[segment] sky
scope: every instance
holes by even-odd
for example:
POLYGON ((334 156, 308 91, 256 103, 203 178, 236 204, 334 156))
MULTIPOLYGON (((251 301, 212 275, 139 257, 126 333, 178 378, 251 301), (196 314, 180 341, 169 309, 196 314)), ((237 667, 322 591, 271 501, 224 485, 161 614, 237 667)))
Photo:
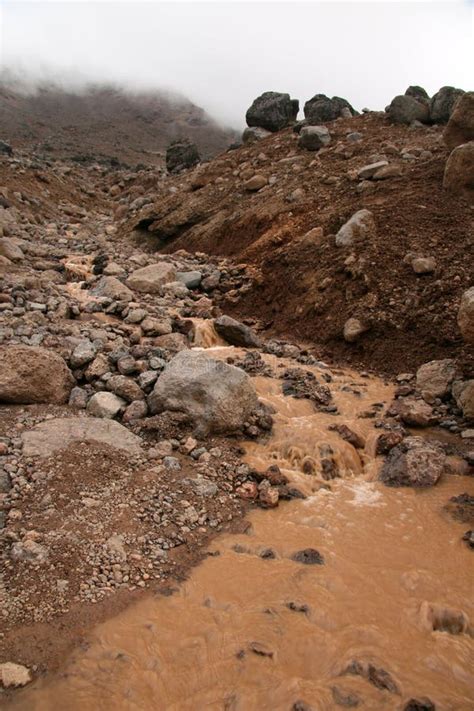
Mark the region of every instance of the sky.
POLYGON ((317 92, 345 97, 357 108, 381 109, 411 84, 423 85, 430 95, 445 84, 473 90, 474 63, 473 0, 420 1, 324 2, 188 2, 132 1, 0 0, 0 60, 2 68, 13 67, 24 76, 67 80, 70 84, 85 81, 114 81, 135 89, 167 88, 182 93, 224 123, 239 128, 244 122, 245 111, 255 97, 267 90, 287 92, 300 101, 300 107, 317 92))

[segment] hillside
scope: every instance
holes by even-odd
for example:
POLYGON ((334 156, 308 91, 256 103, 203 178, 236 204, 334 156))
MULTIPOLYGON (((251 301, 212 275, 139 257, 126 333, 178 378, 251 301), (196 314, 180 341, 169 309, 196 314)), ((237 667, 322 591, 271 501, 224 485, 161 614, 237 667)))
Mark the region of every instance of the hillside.
MULTIPOLYGON (((472 214, 467 197, 447 193, 443 188, 443 173, 449 152, 442 141, 443 126, 419 126, 415 128, 390 124, 385 114, 370 113, 329 123, 331 144, 316 153, 300 148, 297 135, 290 127, 251 145, 246 145, 159 187, 141 184, 143 208, 138 211, 133 200, 122 232, 167 253, 182 249, 226 256, 253 266, 257 278, 254 287, 238 304, 238 311, 259 320, 266 333, 288 334, 319 346, 322 355, 389 372, 414 368, 427 359, 467 354, 455 320, 462 292, 471 285, 473 250, 472 214), (336 247, 334 237, 344 223, 361 208, 371 211, 376 227, 353 247, 336 247), (344 323, 350 318, 360 319, 368 327, 362 338, 349 344, 343 337, 344 323), (360 180, 359 171, 369 164, 385 160, 389 163, 385 178, 360 180), (432 259, 433 268, 418 274, 411 264, 414 256, 432 259)), ((135 197, 137 185, 125 188, 116 199, 126 203, 128 189, 135 197)), ((235 308, 231 297, 227 308, 235 308)))
POLYGON ((100 159, 114 158, 129 165, 145 164, 161 165, 167 145, 176 138, 186 137, 196 143, 203 157, 208 158, 226 149, 235 138, 233 130, 222 128, 203 110, 183 97, 162 92, 130 93, 115 87, 91 86, 81 91, 68 91, 52 84, 43 86, 30 93, 16 92, 10 83, 0 84, 0 138, 9 142, 14 148, 38 151, 55 158, 100 159))

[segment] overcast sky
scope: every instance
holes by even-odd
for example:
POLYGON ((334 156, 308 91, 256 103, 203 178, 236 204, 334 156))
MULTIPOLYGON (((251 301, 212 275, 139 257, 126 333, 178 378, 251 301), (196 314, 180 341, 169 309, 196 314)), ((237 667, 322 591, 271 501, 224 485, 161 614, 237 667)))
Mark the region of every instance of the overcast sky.
POLYGON ((315 93, 344 96, 357 108, 383 109, 393 96, 404 92, 409 84, 423 85, 431 95, 442 85, 449 84, 473 90, 473 3, 466 0, 438 2, 336 2, 180 2, 48 1, 0 0, 1 24, 1 60, 3 66, 12 65, 47 76, 52 72, 62 75, 81 73, 85 78, 120 81, 137 88, 170 88, 181 92, 224 122, 240 127, 250 102, 264 90, 284 91, 299 99, 301 105, 315 93))

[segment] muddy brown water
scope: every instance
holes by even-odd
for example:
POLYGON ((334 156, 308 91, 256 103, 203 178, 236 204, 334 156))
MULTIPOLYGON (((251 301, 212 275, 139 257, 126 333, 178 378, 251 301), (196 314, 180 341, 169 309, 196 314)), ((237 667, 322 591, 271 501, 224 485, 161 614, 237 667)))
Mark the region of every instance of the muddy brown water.
MULTIPOLYGON (((256 377, 254 382, 260 397, 276 409, 274 430, 268 442, 246 443, 246 461, 260 469, 276 463, 308 497, 281 504, 276 510, 251 512, 247 534, 217 537, 205 562, 192 571, 190 578, 170 597, 150 596, 93 630, 88 650, 77 650, 56 677, 46 678, 19 693, 12 706, 29 711, 75 710, 178 711, 214 710, 239 711, 273 710, 289 711, 298 700, 319 711, 358 706, 363 709, 402 709, 409 698, 430 697, 438 711, 471 711, 474 707, 473 640, 470 620, 474 620, 473 605, 472 554, 460 539, 467 525, 454 522, 441 511, 450 496, 474 489, 470 479, 449 474, 431 490, 389 489, 376 482, 380 462, 374 456, 375 432, 372 419, 356 417, 375 403, 391 401, 392 387, 375 378, 337 370, 330 387, 340 415, 316 413, 310 402, 283 396, 278 378, 256 377), (366 439, 365 450, 356 450, 326 427, 344 421, 366 439), (325 452, 330 446, 340 475, 329 483, 320 475, 321 446, 325 452), (324 565, 308 565, 292 560, 293 553, 308 548, 317 549, 324 559, 324 565), (352 662, 358 662, 360 674, 346 673, 352 662), (312 475, 301 471, 310 461, 312 475)), ((198 341, 216 357, 237 356, 239 351, 221 346, 207 327, 198 327, 198 341)), ((276 373, 287 364, 265 356, 276 373)), ((318 380, 324 371, 314 367, 318 380)))

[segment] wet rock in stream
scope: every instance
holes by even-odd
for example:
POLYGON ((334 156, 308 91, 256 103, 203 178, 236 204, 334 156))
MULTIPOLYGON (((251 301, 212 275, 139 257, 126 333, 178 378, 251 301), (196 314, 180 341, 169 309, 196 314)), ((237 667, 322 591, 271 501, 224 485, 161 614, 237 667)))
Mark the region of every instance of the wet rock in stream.
POLYGON ((310 548, 306 548, 295 553, 290 557, 293 561, 307 565, 323 565, 325 561, 323 556, 316 549, 310 548))
POLYGON ((283 373, 281 377, 283 378, 282 391, 285 396, 290 396, 299 399, 308 399, 312 401, 316 409, 320 409, 334 412, 338 409, 330 406, 332 398, 331 392, 328 386, 324 384, 319 384, 315 376, 312 372, 303 370, 298 368, 288 368, 283 373))

